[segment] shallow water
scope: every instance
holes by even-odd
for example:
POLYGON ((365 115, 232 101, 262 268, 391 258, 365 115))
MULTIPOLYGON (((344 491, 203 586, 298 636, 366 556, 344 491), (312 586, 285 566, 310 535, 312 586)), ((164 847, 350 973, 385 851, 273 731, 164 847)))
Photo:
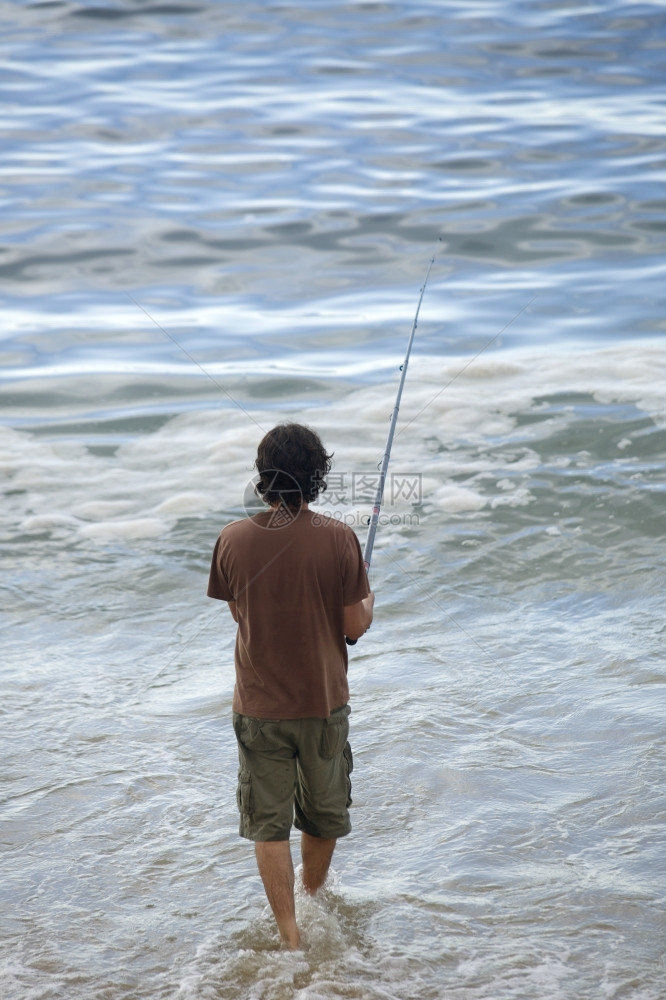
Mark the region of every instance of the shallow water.
POLYGON ((663 580, 665 559, 666 349, 664 338, 664 5, 530 3, 127 3, 3 5, 0 23, 6 53, 0 271, 4 309, 0 340, 3 729, 0 994, 10 1000, 46 998, 314 998, 660 1000, 665 997, 663 580), (257 440, 285 416, 316 426, 336 458, 323 508, 353 525, 361 540, 419 290, 434 254, 403 399, 372 570, 377 603, 374 627, 350 654, 355 764, 353 834, 338 846, 331 882, 320 900, 297 900, 309 951, 296 956, 280 952, 248 844, 236 837, 231 618, 204 597, 211 550, 221 525, 242 515, 257 440))

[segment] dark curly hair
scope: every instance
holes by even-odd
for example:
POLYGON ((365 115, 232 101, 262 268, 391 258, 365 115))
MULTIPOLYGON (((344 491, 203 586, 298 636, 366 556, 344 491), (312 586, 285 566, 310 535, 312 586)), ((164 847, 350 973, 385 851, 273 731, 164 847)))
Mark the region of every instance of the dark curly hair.
POLYGON ((255 466, 260 475, 254 491, 270 505, 283 504, 289 507, 296 507, 314 500, 320 492, 326 489, 325 476, 330 472, 332 456, 327 453, 318 435, 306 426, 294 423, 278 425, 266 434, 259 444, 255 466))

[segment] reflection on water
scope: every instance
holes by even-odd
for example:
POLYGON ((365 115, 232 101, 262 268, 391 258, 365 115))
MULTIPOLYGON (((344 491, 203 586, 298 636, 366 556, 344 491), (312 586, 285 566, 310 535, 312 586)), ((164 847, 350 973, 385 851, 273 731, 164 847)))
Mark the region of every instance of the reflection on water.
POLYGON ((664 264, 663 16, 659 3, 598 8, 552 3, 144 3, 116 2, 4 5, 0 18, 7 59, 0 268, 4 304, 0 348, 3 599, 2 952, 0 974, 6 998, 74 998, 420 998, 622 997, 659 1000, 663 993, 663 697, 664 264), (367 507, 345 490, 354 473, 372 476, 382 455, 402 357, 428 260, 436 250, 391 459, 394 474, 419 483, 418 497, 389 497, 374 556, 375 626, 353 651, 354 832, 336 852, 334 878, 322 899, 297 901, 311 950, 296 957, 279 951, 249 846, 237 838, 235 749, 229 723, 234 635, 230 617, 203 597, 210 553, 220 526, 239 515, 258 437, 285 415, 313 424, 336 455, 333 510, 360 526, 367 507))

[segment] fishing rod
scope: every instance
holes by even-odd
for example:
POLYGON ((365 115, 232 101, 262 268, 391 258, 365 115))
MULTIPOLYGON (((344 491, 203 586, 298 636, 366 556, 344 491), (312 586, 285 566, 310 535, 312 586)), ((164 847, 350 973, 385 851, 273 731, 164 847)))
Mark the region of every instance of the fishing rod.
MULTIPOLYGON (((424 281, 421 289, 404 360, 400 368, 401 375, 391 419, 385 450, 381 464, 379 479, 368 530, 363 556, 366 573, 369 572, 374 544, 383 498, 385 485, 393 440, 397 423, 401 398, 406 377, 409 360, 417 326, 421 305, 431 270, 435 260, 435 253, 430 260, 424 281)), ((357 640, 346 637, 347 645, 354 645, 357 640)))

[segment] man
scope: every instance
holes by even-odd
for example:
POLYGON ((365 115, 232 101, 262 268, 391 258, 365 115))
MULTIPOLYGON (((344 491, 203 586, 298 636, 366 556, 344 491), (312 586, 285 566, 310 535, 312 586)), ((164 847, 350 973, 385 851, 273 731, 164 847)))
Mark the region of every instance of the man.
POLYGON ((349 814, 352 762, 349 744, 347 662, 345 638, 359 639, 372 623, 374 596, 370 593, 358 540, 349 525, 309 511, 309 505, 325 487, 331 461, 316 433, 300 424, 275 426, 260 442, 255 465, 260 477, 254 491, 268 504, 266 511, 225 526, 217 541, 212 560, 207 596, 226 601, 238 626, 235 651, 236 683, 232 708, 239 753, 238 801, 241 836, 254 841, 259 872, 284 945, 298 949, 302 940, 295 916, 294 875, 289 839, 292 822, 301 832, 302 879, 305 890, 312 895, 324 884, 337 839, 351 832, 349 814))

